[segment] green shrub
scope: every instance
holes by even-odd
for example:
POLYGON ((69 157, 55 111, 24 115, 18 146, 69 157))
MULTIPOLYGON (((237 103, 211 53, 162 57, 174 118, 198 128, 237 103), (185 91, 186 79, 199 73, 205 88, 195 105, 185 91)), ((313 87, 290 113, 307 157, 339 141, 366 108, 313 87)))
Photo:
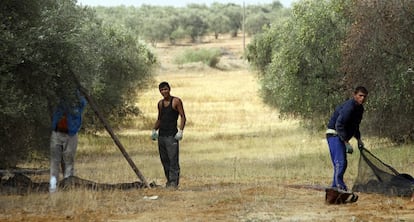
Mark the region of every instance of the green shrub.
POLYGON ((209 66, 214 68, 218 64, 220 59, 221 53, 220 49, 214 48, 212 49, 196 49, 198 50, 189 49, 185 50, 182 54, 175 58, 174 62, 179 65, 184 65, 182 64, 188 63, 201 62, 209 66))

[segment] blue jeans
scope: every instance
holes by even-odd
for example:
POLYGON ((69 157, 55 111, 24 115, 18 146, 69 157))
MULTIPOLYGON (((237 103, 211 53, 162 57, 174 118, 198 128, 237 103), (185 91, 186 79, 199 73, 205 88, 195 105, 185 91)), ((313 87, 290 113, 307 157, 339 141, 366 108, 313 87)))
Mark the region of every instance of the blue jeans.
POLYGON ((327 138, 331 158, 334 170, 333 178, 332 187, 347 190, 347 186, 346 186, 343 178, 346 170, 347 168, 347 163, 346 148, 344 142, 338 137, 340 136, 331 136, 327 138))
POLYGON ((173 187, 177 187, 179 183, 180 170, 179 159, 179 141, 178 141, 173 137, 175 136, 160 136, 158 139, 158 145, 161 162, 163 166, 164 171, 167 181, 166 185, 169 186, 173 187))

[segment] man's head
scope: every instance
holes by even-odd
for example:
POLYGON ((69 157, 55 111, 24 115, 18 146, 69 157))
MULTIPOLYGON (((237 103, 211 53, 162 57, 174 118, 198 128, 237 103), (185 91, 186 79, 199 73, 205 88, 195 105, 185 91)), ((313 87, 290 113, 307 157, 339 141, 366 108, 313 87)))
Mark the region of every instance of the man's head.
POLYGON ((170 89, 170 87, 169 83, 164 81, 165 82, 161 82, 159 85, 159 89, 166 87, 169 89, 170 89))
POLYGON ((356 102, 361 105, 365 102, 368 94, 368 90, 364 87, 363 86, 359 86, 355 88, 353 97, 356 102))
POLYGON ((159 85, 159 90, 161 94, 164 98, 169 98, 170 96, 170 86, 168 82, 161 82, 159 85))

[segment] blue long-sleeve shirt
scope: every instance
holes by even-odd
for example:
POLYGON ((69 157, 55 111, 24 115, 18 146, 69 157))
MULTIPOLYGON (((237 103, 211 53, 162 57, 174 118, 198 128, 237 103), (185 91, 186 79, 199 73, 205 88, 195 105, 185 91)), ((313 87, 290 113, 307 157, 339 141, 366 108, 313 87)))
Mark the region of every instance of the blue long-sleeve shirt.
POLYGON ((68 135, 72 136, 74 135, 80 130, 82 122, 82 115, 84 108, 85 107, 87 103, 86 99, 82 96, 79 96, 79 101, 77 104, 73 105, 68 105, 67 103, 61 102, 57 107, 52 117, 52 130, 55 130, 59 121, 62 117, 66 113, 68 131, 68 135))
POLYGON ((359 127, 363 116, 364 109, 363 105, 359 104, 352 98, 337 106, 335 110, 329 121, 328 126, 327 124, 328 129, 335 129, 342 141, 349 141, 353 136, 357 139, 361 138, 359 127))

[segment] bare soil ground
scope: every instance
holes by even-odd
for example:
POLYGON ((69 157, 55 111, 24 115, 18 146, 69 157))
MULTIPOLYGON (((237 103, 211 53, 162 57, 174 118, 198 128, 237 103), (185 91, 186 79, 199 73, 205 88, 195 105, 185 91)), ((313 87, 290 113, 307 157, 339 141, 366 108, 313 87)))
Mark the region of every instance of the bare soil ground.
MULTIPOLYGON (((24 206, 10 208, 6 207, 1 210, 0 221, 140 221, 414 221, 414 203, 406 199, 370 194, 359 194, 360 198, 356 203, 340 205, 328 205, 324 203, 324 192, 311 189, 299 189, 290 187, 291 184, 282 184, 272 181, 260 181, 260 183, 224 183, 219 181, 203 184, 207 181, 193 182, 185 178, 179 190, 170 190, 163 188, 107 192, 83 191, 87 195, 94 195, 93 201, 98 201, 100 206, 95 207, 91 210, 85 210, 82 204, 77 208, 72 208, 66 211, 58 210, 53 210, 53 206, 64 204, 62 198, 69 198, 55 195, 66 195, 62 193, 50 195, 46 193, 40 194, 29 194, 37 196, 42 206, 24 206), (114 206, 109 203, 113 201, 119 202, 119 206, 114 206), (148 197, 158 197, 154 200, 148 197)), ((23 197, 10 195, 1 197, 2 206, 8 203, 19 202, 23 197)))
MULTIPOLYGON (((359 193, 359 200, 355 203, 340 205, 328 205, 324 202, 325 192, 320 190, 294 187, 294 185, 304 185, 293 178, 289 180, 271 180, 267 178, 255 178, 248 181, 233 181, 221 178, 192 178, 183 176, 179 190, 171 190, 161 187, 148 189, 101 191, 79 190, 58 193, 50 195, 46 191, 21 195, 0 195, 0 221, 146 221, 414 221, 414 203, 408 198, 390 197, 374 194, 359 193), (80 199, 73 200, 77 205, 65 208, 65 199, 75 197, 80 199)), ((209 43, 194 46, 198 47, 221 47, 231 53, 222 61, 227 61, 227 66, 231 63, 242 68, 245 62, 240 60, 241 50, 241 37, 235 41, 213 40, 209 43)), ((178 52, 181 46, 174 47, 166 45, 161 45, 156 49, 160 57, 162 72, 175 72, 181 70, 170 63, 172 55, 178 52)), ((203 70, 205 67, 196 66, 203 70)), ((245 67, 246 72, 250 71, 245 67)))

